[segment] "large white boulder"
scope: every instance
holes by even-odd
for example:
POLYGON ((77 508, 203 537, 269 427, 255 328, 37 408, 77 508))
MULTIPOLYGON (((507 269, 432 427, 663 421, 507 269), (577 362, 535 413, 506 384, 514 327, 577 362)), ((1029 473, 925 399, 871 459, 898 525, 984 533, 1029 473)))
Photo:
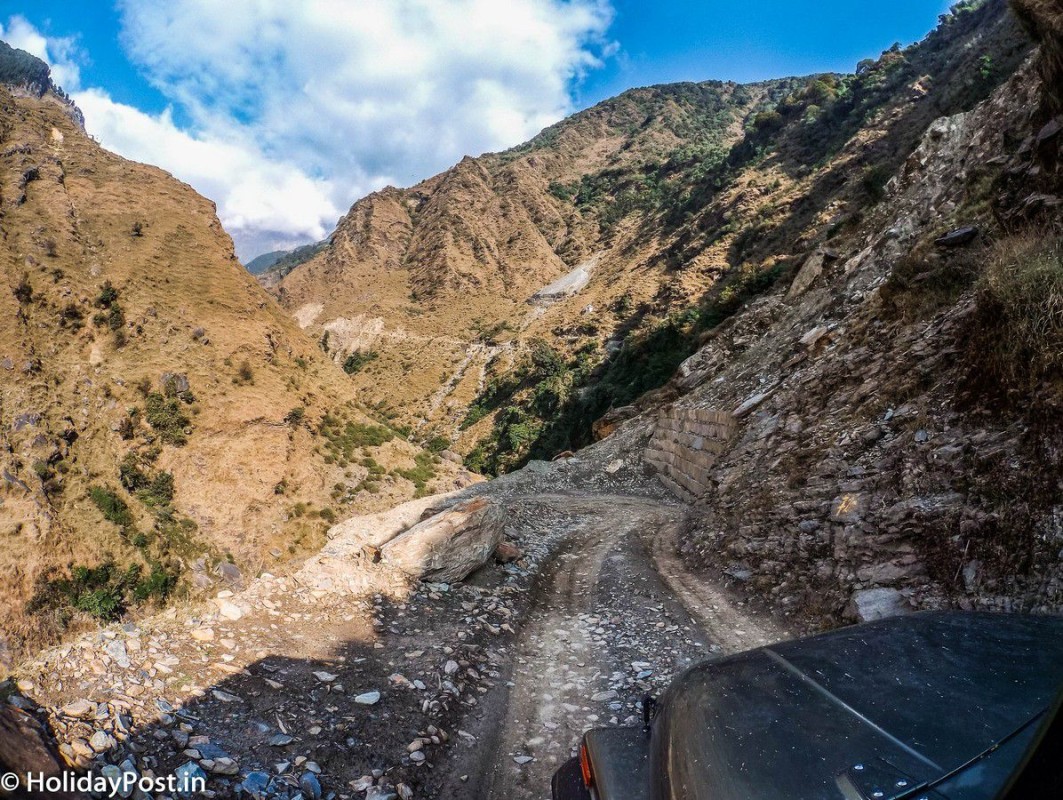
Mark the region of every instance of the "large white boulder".
POLYGON ((486 498, 476 498, 458 504, 415 525, 385 544, 381 549, 382 562, 412 577, 428 581, 447 583, 459 581, 484 564, 491 557, 502 538, 505 518, 503 508, 486 498))

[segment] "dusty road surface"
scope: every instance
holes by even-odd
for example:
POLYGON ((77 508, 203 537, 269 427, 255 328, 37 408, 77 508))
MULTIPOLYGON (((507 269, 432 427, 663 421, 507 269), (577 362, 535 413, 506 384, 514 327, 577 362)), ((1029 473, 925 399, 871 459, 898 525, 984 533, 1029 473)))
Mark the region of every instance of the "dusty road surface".
POLYGON ((702 588, 672 555, 674 534, 681 522, 683 507, 645 497, 566 496, 540 497, 538 502, 562 509, 573 521, 565 541, 545 567, 515 649, 507 694, 500 706, 480 720, 475 732, 483 747, 465 757, 442 796, 488 798, 549 798, 552 772, 573 754, 583 732, 592 727, 640 724, 642 695, 661 692, 679 670, 711 656, 759 645, 783 636, 782 632, 731 603, 722 593, 702 588))

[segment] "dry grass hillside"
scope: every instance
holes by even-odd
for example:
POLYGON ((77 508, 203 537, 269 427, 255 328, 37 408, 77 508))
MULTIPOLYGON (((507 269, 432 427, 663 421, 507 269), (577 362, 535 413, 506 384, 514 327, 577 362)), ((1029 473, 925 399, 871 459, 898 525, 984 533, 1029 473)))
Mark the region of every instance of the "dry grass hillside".
POLYGON ((210 202, 160 170, 124 160, 98 147, 77 124, 77 116, 53 91, 12 93, 0 85, 0 319, 0 571, 0 633, 15 649, 51 637, 62 630, 194 588, 254 573, 317 550, 331 521, 357 510, 382 508, 429 488, 453 488, 456 471, 370 419, 353 404, 349 380, 240 266, 210 202))
POLYGON ((266 278, 283 304, 331 356, 353 373, 362 401, 414 428, 420 440, 460 451, 471 468, 494 474, 589 443, 594 421, 668 381, 678 365, 744 304, 789 278, 816 247, 837 247, 885 197, 885 184, 904 162, 934 118, 973 108, 1011 75, 1029 52, 1029 41, 1003 0, 960 3, 924 41, 862 63, 853 75, 822 75, 744 86, 717 83, 679 84, 634 90, 573 116, 512 151, 465 159, 453 168, 408 190, 386 189, 356 203, 322 252, 278 279, 266 278))

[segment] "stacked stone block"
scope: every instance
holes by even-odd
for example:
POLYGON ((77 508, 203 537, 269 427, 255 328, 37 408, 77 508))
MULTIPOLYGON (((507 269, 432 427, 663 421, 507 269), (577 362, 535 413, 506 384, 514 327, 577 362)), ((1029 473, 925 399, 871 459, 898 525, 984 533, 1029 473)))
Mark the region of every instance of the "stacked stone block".
POLYGON ((646 451, 646 461, 655 468, 662 483, 671 491, 683 499, 694 500, 702 496, 711 483, 711 474, 719 455, 725 451, 737 430, 737 422, 732 414, 707 408, 673 407, 662 413, 646 451))

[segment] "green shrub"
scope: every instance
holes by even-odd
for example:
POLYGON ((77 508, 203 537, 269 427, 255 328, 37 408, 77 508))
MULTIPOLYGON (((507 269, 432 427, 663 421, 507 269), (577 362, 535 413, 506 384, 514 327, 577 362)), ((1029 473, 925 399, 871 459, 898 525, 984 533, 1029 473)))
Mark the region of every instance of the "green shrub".
POLYGON ((70 302, 60 311, 60 327, 69 327, 76 331, 82 327, 84 317, 84 313, 80 307, 74 302, 70 302))
POLYGON ((420 452, 415 457, 415 466, 408 469, 396 468, 392 473, 414 483, 417 497, 424 496, 427 491, 427 483, 436 477, 434 466, 434 456, 426 452, 420 452))
POLYGON ((135 522, 127 504, 114 491, 107 487, 97 485, 90 487, 89 492, 90 498, 106 519, 125 531, 131 530, 134 526, 135 522))
POLYGON ((451 442, 448 437, 440 436, 434 436, 425 444, 425 448, 432 453, 439 453, 447 449, 451 446, 451 442))
POLYGON ((365 366, 378 358, 378 353, 374 351, 366 351, 364 352, 356 350, 347 356, 342 367, 345 372, 350 375, 356 373, 365 367, 365 366))
POLYGON ((187 443, 187 435, 184 430, 190 425, 190 420, 183 412, 176 398, 167 398, 157 392, 151 392, 146 399, 146 410, 145 417, 148 423, 159 435, 163 442, 177 446, 187 443))
POLYGON ((146 602, 150 600, 161 601, 167 598, 173 591, 176 586, 179 576, 175 573, 169 571, 158 563, 153 563, 149 575, 143 580, 138 582, 133 589, 132 593, 135 600, 139 602, 146 602))
POLYGON ((108 327, 113 331, 117 331, 124 327, 126 322, 123 309, 116 301, 109 306, 107 318, 108 327))
POLYGON ((301 407, 295 407, 288 412, 284 419, 285 422, 292 427, 298 427, 305 421, 305 408, 301 407))
POLYGON ((168 506, 172 502, 174 495, 174 479, 171 473, 164 471, 160 471, 153 476, 150 483, 139 490, 136 495, 146 507, 153 508, 162 508, 168 506))
POLYGON ((117 301, 119 293, 108 279, 103 284, 97 297, 95 303, 98 308, 109 309, 113 303, 117 301))

